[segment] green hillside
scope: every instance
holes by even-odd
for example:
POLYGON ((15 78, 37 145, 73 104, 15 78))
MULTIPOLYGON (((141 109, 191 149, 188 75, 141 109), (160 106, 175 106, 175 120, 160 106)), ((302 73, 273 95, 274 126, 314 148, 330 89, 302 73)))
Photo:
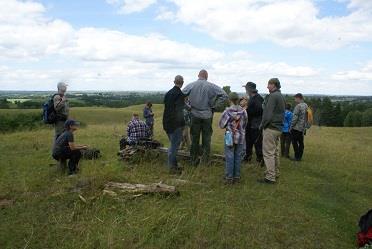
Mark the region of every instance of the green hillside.
MULTIPOLYGON (((125 197, 117 200, 101 194, 103 186, 108 180, 133 183, 148 183, 161 182, 174 184, 174 176, 168 175, 164 158, 141 160, 137 163, 125 163, 118 161, 117 154, 119 140, 133 112, 141 113, 142 105, 121 109, 97 108, 73 108, 71 115, 88 125, 76 133, 76 140, 101 149, 104 157, 97 161, 85 161, 81 163, 82 171, 77 178, 62 176, 51 164, 55 163, 50 156, 53 133, 53 129, 38 129, 31 131, 22 131, 0 135, 0 249, 27 248, 57 248, 61 249, 82 248, 157 248, 161 249, 174 248, 192 249, 197 248, 235 249, 240 248, 325 248, 356 248, 355 237, 359 217, 372 207, 372 128, 326 128, 312 127, 306 139, 304 162, 296 164, 285 159, 282 160, 282 172, 280 182, 273 186, 261 185, 255 181, 263 176, 263 169, 253 165, 243 165, 241 185, 225 186, 222 181, 223 165, 203 166, 195 169, 182 162, 186 169, 181 178, 189 182, 178 187, 181 194, 177 197, 143 196, 137 198, 125 197), (80 199, 79 195, 85 197, 86 203, 80 199)), ((157 139, 168 145, 165 134, 162 130, 161 117, 162 105, 154 107, 156 122, 155 130, 157 139)), ((222 153, 223 132, 217 128, 218 114, 214 121, 213 151, 222 153)), ((1 112, 24 112, 21 110, 2 110, 1 112)))

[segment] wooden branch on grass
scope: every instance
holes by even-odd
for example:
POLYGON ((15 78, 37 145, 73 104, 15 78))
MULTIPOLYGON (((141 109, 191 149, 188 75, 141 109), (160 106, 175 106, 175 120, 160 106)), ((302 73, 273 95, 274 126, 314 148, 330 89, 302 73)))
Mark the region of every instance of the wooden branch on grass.
POLYGON ((121 193, 140 194, 153 194, 157 193, 169 195, 175 194, 179 194, 179 192, 177 191, 175 186, 172 186, 161 183, 156 183, 147 185, 143 184, 135 184, 125 183, 113 182, 109 182, 105 184, 104 193, 108 194, 109 195, 114 196, 121 193))

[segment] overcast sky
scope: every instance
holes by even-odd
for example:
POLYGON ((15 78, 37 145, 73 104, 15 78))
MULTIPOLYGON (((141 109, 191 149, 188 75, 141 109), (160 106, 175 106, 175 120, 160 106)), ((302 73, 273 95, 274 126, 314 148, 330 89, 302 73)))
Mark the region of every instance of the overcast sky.
POLYGON ((176 74, 184 75, 186 83, 195 80, 200 69, 204 68, 209 71, 211 81, 221 86, 230 85, 234 91, 242 91, 241 85, 249 81, 256 82, 261 92, 266 92, 266 83, 270 77, 279 77, 284 93, 372 95, 372 0, 192 0, 34 0, 30 1, 0 0, 0 90, 54 90, 58 81, 67 80, 71 90, 168 90, 176 74))

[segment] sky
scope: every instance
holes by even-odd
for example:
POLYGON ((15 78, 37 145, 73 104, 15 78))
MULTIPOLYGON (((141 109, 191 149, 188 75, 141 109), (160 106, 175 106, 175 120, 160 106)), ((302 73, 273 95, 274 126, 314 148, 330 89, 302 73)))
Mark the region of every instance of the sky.
POLYGON ((179 74, 184 76, 186 83, 196 81, 200 68, 209 71, 209 80, 221 87, 227 85, 234 91, 243 92, 242 85, 249 81, 255 82, 260 92, 267 92, 266 86, 269 79, 275 77, 280 78, 283 93, 293 93, 339 95, 372 95, 372 0, 173 0, 0 0, 0 90, 54 90, 59 81, 67 81, 71 91, 91 90, 100 91, 164 91, 172 88, 174 77, 179 74))

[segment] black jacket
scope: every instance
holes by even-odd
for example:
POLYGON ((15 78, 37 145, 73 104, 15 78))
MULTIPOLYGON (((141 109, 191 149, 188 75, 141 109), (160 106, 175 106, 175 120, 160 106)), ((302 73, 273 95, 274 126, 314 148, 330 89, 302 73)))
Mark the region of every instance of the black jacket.
POLYGON ((248 117, 248 122, 247 129, 250 128, 255 129, 259 129, 262 119, 263 110, 262 106, 264 101, 263 97, 259 94, 257 94, 249 99, 247 111, 248 117))
POLYGON ((168 133, 173 133, 177 128, 184 127, 185 125, 184 116, 183 111, 185 107, 185 96, 182 92, 180 88, 176 86, 175 85, 172 89, 167 92, 164 98, 164 103, 165 107, 163 117, 163 129, 168 133))

